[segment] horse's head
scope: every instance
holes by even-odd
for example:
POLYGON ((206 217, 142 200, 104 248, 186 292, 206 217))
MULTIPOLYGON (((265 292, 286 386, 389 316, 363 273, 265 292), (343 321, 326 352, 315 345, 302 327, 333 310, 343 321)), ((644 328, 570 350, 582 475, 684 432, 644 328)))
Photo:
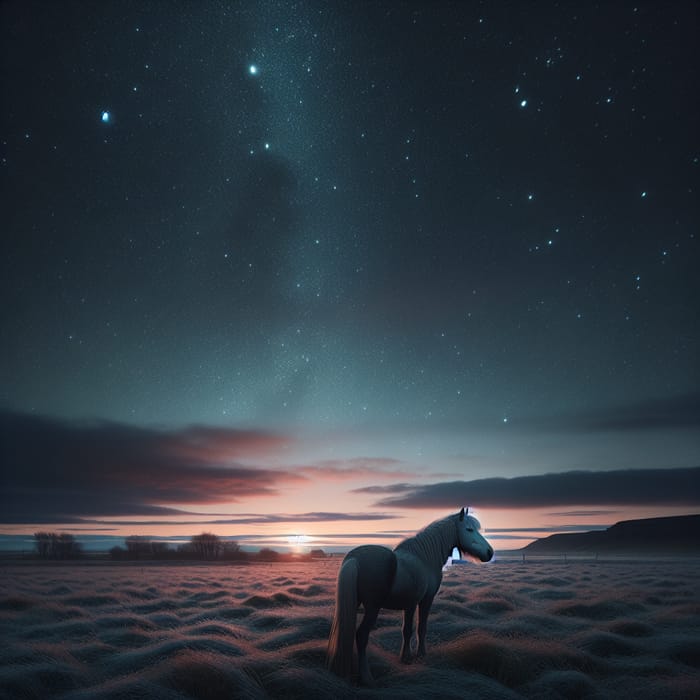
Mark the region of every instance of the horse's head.
POLYGON ((469 514, 462 507, 457 523, 458 543, 457 545, 460 552, 465 553, 483 562, 487 562, 491 560, 494 553, 492 548, 484 537, 480 533, 480 524, 478 520, 469 514))

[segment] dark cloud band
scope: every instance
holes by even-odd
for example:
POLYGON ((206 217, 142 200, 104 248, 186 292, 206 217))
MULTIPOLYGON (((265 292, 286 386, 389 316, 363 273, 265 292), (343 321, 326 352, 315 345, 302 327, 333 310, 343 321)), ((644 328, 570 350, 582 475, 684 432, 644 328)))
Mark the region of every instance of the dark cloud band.
POLYGON ((380 507, 427 508, 450 508, 462 503, 494 508, 518 508, 584 505, 598 506, 625 505, 700 505, 700 467, 672 469, 637 469, 606 471, 580 471, 510 478, 491 478, 469 481, 452 481, 412 487, 406 484, 359 489, 361 493, 380 494, 385 496, 373 505, 380 507))
POLYGON ((86 517, 125 516, 169 517, 187 514, 185 510, 173 508, 173 504, 204 505, 237 502, 250 498, 277 494, 278 485, 306 481, 305 477, 293 472, 252 467, 240 463, 239 459, 272 451, 289 442, 287 437, 260 432, 228 430, 194 427, 179 431, 164 431, 107 423, 74 424, 40 417, 0 413, 0 471, 2 487, 0 494, 0 519, 6 523, 77 522, 86 517))

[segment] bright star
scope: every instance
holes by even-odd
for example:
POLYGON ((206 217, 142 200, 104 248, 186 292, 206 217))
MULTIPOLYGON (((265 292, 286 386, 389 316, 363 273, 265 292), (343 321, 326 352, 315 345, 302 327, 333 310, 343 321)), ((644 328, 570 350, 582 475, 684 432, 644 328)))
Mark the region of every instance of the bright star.
POLYGON ((252 75, 257 75, 258 71, 258 69, 256 65, 252 64, 249 67, 249 73, 252 75))
POLYGON ((523 108, 525 108, 527 105, 527 101, 528 100, 524 99, 520 102, 520 107, 523 108))
POLYGON ((111 115, 109 111, 103 111, 101 115, 101 121, 106 124, 110 122, 111 118, 111 115))

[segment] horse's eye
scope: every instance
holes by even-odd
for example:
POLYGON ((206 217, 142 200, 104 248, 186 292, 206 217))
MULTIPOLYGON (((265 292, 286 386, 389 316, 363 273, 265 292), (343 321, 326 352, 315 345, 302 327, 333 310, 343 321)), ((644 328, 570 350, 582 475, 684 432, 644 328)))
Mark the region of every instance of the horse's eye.
POLYGON ((469 532, 473 532, 475 530, 472 528, 467 528, 468 533, 469 532))

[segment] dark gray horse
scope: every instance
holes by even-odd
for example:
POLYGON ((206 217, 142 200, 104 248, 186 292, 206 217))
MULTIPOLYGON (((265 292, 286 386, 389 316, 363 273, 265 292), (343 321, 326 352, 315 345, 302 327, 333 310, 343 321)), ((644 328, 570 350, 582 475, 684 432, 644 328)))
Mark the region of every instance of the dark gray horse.
POLYGON ((428 614, 442 579, 442 568, 455 547, 485 563, 493 558, 493 549, 480 533, 480 523, 462 508, 460 512, 432 523, 414 536, 402 541, 394 550, 376 545, 364 545, 349 551, 342 564, 337 578, 336 607, 327 650, 327 667, 342 677, 350 677, 352 663, 353 641, 357 642, 359 675, 360 682, 369 685, 373 683, 366 655, 369 634, 375 623, 381 608, 404 610, 403 639, 400 657, 402 662, 411 663, 410 645, 413 632, 414 611, 419 608, 417 656, 424 656, 428 614), (363 604, 365 613, 362 621, 356 631, 356 616, 359 604, 363 604))

